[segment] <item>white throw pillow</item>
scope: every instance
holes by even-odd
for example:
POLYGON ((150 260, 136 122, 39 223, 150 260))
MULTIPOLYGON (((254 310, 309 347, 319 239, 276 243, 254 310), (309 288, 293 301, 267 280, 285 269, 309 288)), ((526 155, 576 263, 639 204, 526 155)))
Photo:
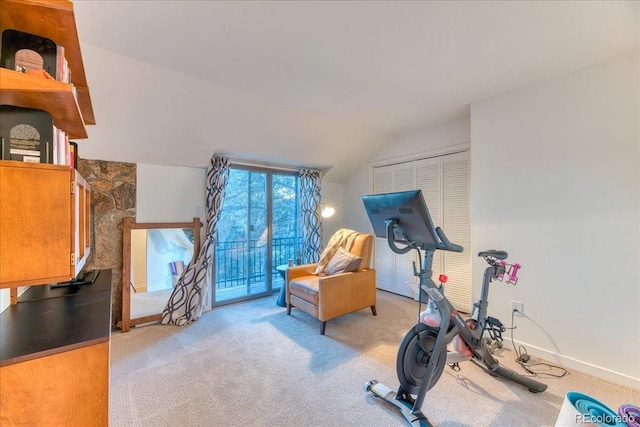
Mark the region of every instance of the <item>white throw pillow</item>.
POLYGON ((350 272, 357 271, 362 260, 362 258, 352 254, 344 249, 345 248, 340 247, 336 252, 327 265, 325 269, 324 273, 328 275, 332 275, 346 272, 350 272))

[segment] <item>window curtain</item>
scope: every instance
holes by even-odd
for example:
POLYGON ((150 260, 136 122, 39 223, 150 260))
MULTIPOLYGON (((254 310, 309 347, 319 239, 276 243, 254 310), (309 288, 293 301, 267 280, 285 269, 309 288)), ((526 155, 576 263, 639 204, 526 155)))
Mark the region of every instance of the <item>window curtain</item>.
POLYGON ((303 264, 314 263, 319 260, 322 237, 322 224, 320 215, 318 211, 321 198, 321 178, 319 170, 307 169, 300 169, 301 214, 303 222, 302 238, 303 236, 303 264))
POLYGON ((211 283, 211 267, 213 260, 213 255, 217 239, 217 226, 226 188, 229 178, 230 160, 226 158, 213 156, 207 172, 207 194, 206 207, 207 231, 205 239, 195 262, 191 262, 180 277, 169 300, 162 314, 161 324, 184 325, 199 318, 202 313, 204 305, 204 298, 207 293, 209 283, 211 283))

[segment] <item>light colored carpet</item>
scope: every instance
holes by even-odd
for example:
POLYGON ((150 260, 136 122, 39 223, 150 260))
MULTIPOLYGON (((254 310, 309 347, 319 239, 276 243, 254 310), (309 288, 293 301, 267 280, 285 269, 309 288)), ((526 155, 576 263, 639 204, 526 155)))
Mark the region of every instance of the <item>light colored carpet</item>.
MULTIPOLYGON (((417 304, 413 300, 379 291, 376 318, 366 309, 328 322, 325 336, 319 335, 320 321, 294 309, 291 316, 275 304, 277 296, 217 308, 205 314, 196 322, 184 327, 153 325, 135 328, 124 334, 116 332, 112 335, 111 356, 110 421, 113 427, 148 426, 402 426, 409 425, 398 412, 362 388, 367 381, 375 379, 397 390, 396 355, 399 343, 416 318, 417 304)), ((567 391, 575 390, 596 398, 615 411, 623 403, 639 404, 640 393, 574 371, 560 379, 540 379, 550 386, 546 392, 534 394, 519 385, 488 375, 472 362, 463 362, 458 373, 446 366, 439 382, 426 395, 423 411, 434 425, 455 427, 508 426, 553 426, 567 391)), ((504 346, 496 355, 501 364, 525 373, 515 361, 514 352, 504 346)))
POLYGON ((173 287, 172 289, 167 289, 150 292, 144 292, 132 293, 130 299, 130 315, 131 319, 162 313, 173 291, 173 287))

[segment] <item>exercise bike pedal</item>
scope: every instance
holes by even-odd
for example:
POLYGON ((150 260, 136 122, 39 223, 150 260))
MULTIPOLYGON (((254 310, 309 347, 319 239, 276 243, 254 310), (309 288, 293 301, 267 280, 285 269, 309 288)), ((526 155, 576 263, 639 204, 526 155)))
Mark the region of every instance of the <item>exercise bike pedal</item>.
POLYGON ((489 337, 485 337, 484 340, 484 345, 487 350, 492 354, 493 354, 497 351, 496 350, 504 348, 503 347, 503 342, 501 341, 493 340, 489 337))

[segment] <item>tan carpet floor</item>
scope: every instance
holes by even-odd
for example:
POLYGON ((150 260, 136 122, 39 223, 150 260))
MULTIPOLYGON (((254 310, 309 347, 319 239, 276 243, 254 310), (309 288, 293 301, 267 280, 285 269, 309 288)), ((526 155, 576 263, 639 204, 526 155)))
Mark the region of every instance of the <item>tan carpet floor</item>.
MULTIPOLYGON (((325 337, 319 334, 319 321, 294 309, 291 316, 275 304, 277 296, 216 308, 186 327, 165 326, 157 324, 134 328, 128 333, 113 332, 111 349, 110 426, 154 426, 403 426, 408 424, 398 412, 362 388, 366 382, 375 379, 392 388, 397 389, 396 356, 399 343, 416 318, 418 305, 411 299, 379 291, 376 317, 367 309, 328 322, 325 337)), ((439 382, 427 394, 422 410, 434 425, 455 427, 510 426, 554 426, 567 391, 575 390, 594 397, 615 411, 624 403, 640 404, 640 393, 572 370, 561 379, 539 378, 549 386, 547 391, 535 395, 520 385, 487 375, 482 369, 470 362, 463 362, 458 373, 446 366, 439 382)), ((504 365, 526 374, 516 362, 514 352, 505 346, 495 356, 504 365)))

